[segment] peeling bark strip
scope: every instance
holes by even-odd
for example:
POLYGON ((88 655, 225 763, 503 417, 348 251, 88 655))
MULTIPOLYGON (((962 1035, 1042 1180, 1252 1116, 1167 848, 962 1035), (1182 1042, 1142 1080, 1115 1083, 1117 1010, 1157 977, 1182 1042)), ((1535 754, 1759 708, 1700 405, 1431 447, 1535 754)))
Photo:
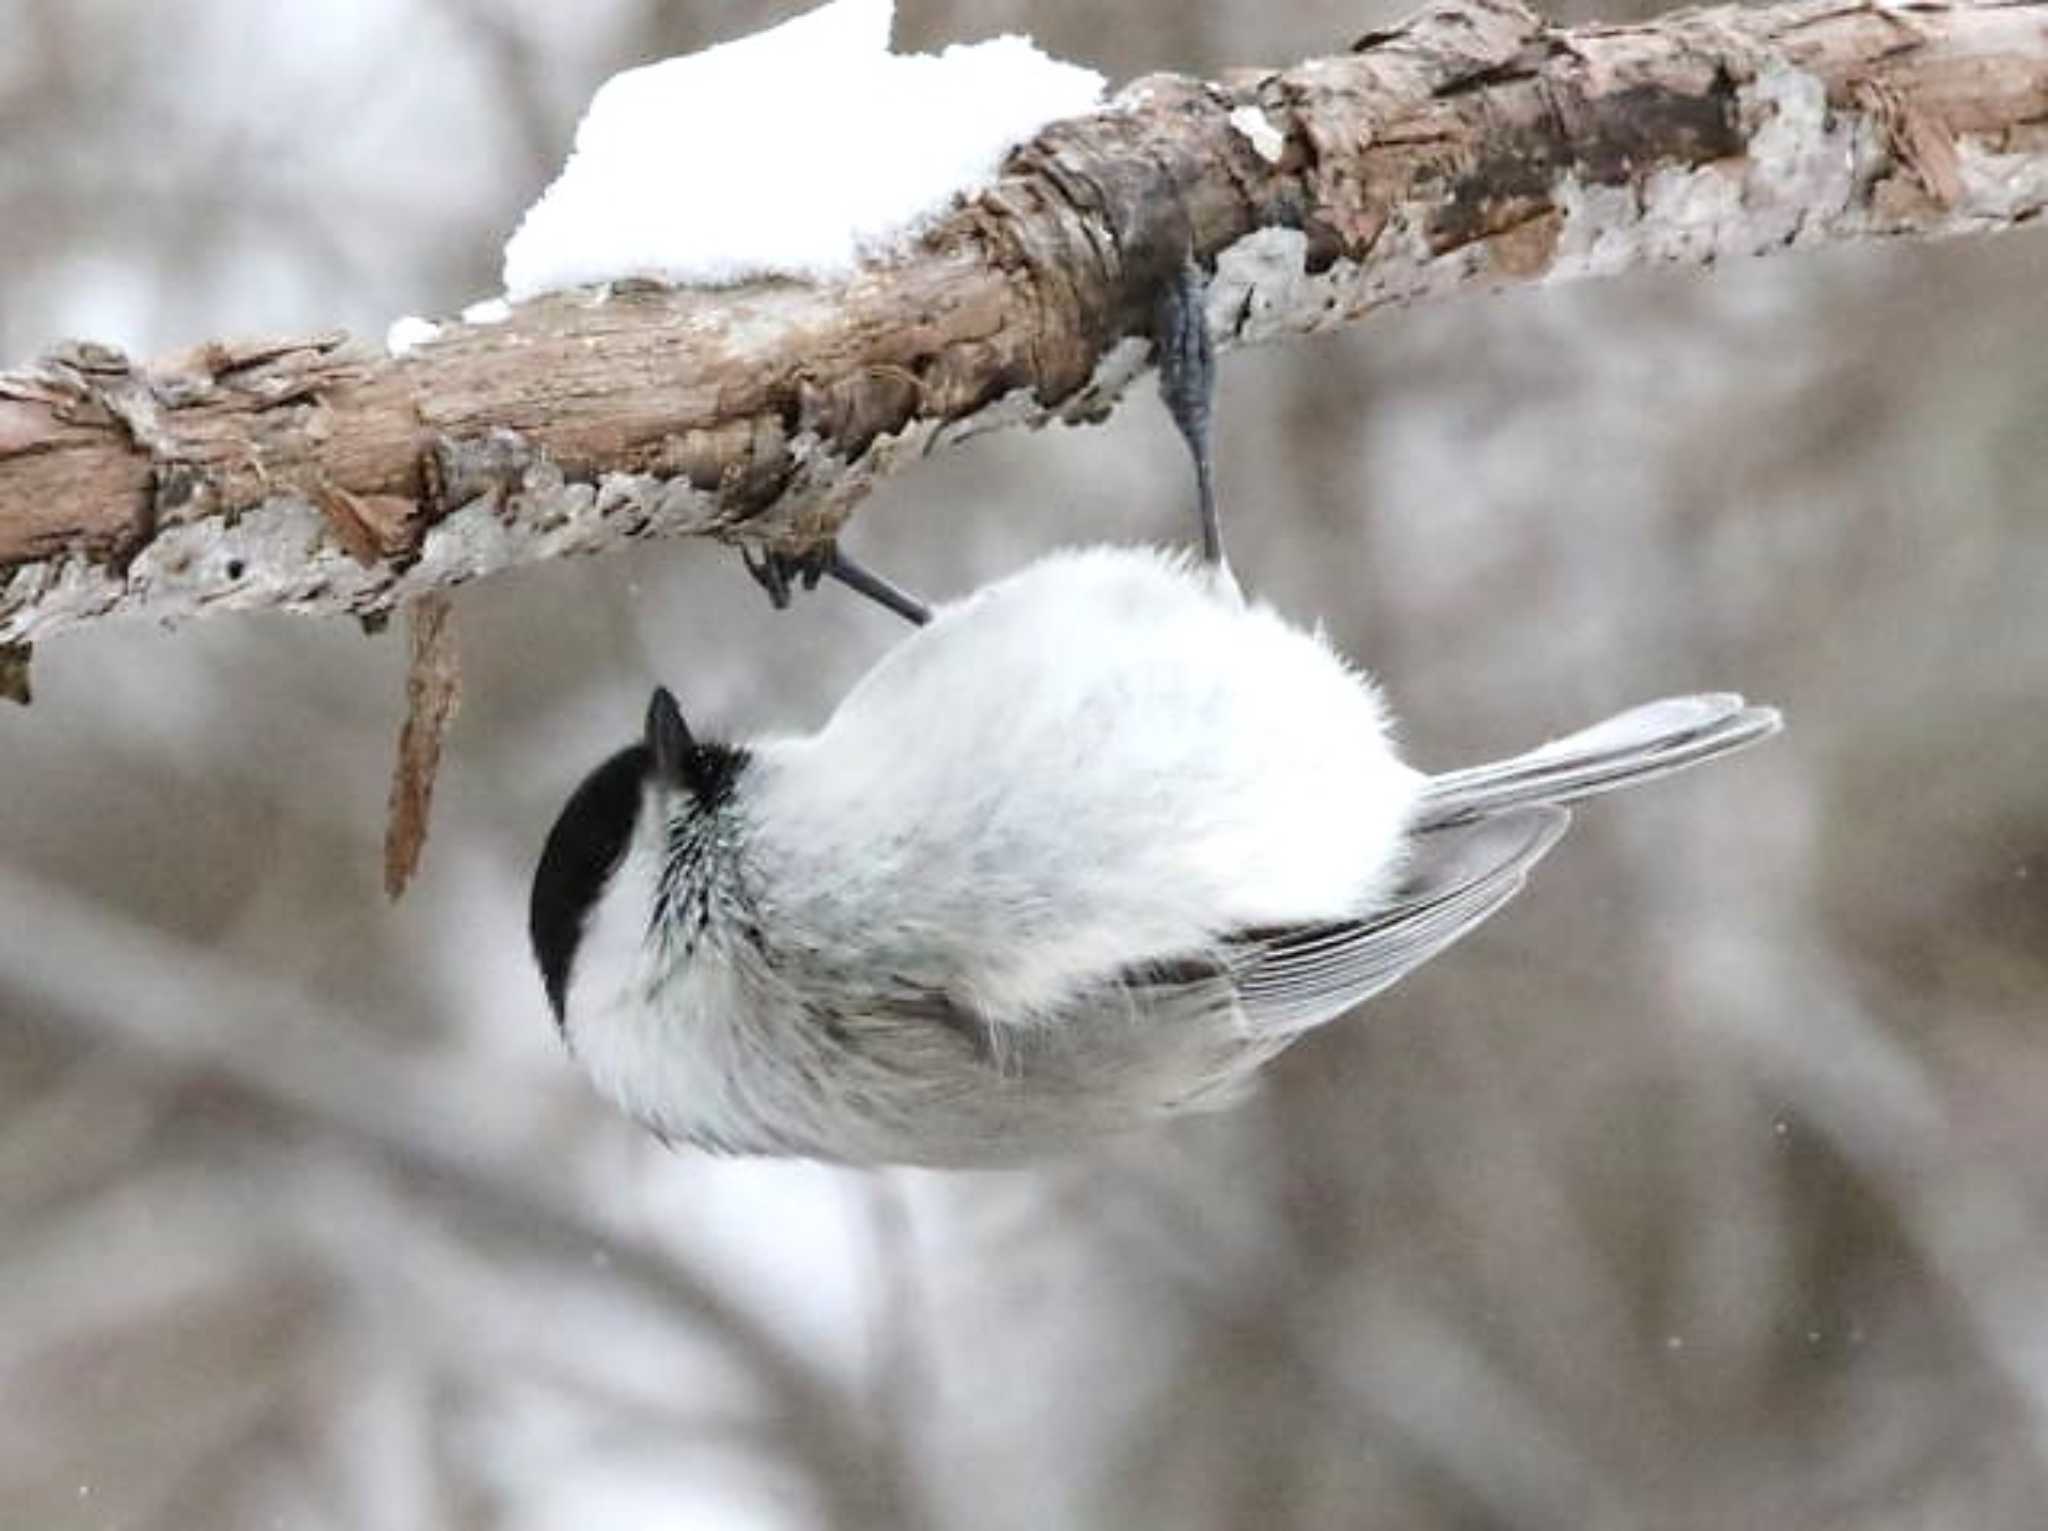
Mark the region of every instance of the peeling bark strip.
POLYGON ((330 335, 201 347, 147 366, 81 342, 0 379, 0 644, 21 644, 98 615, 277 606, 371 617, 427 592, 519 562, 613 547, 643 534, 698 532, 794 548, 834 530, 876 480, 946 441, 1002 424, 1101 418, 1142 367, 1153 286, 1187 250, 1217 269, 1209 322, 1227 344, 1307 332, 1420 298, 1883 235, 1984 233, 2032 221, 2048 203, 2048 2, 1866 6, 1825 0, 1683 12, 1638 26, 1552 29, 1512 0, 1457 0, 1331 58, 1211 84, 1161 75, 1134 82, 1108 111, 1057 125, 1014 155, 999 185, 943 223, 912 257, 831 288, 767 282, 719 292, 632 287, 534 301, 500 325, 458 325, 397 360, 330 335))
POLYGON ((431 805, 446 732, 459 707, 461 686, 459 659, 451 626, 451 602, 444 594, 430 593, 415 599, 408 608, 410 656, 407 680, 407 715, 401 730, 389 797, 385 846, 385 891, 393 901, 402 895, 418 867, 428 833, 431 805))
POLYGON ((33 646, 28 644, 0 644, 0 699, 26 707, 32 701, 31 670, 33 646))

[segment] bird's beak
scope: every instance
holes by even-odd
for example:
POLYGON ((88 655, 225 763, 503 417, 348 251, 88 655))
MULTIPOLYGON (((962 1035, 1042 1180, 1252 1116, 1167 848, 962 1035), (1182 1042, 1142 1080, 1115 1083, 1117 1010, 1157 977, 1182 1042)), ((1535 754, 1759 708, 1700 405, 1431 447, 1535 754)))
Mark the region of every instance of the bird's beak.
POLYGON ((646 716, 645 739, 658 779, 679 786, 688 786, 697 746, 690 734, 674 696, 664 687, 657 687, 652 694, 646 716))

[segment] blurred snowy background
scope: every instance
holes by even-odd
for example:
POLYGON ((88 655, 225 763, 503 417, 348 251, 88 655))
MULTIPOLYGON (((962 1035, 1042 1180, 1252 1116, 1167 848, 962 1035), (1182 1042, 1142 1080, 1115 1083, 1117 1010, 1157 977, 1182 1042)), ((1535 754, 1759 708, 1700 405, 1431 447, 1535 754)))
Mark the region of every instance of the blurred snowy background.
MULTIPOLYGON (((421 880, 396 910, 378 891, 383 799, 402 691, 401 640, 285 616, 91 629, 43 648, 35 709, 0 722, 0 1527, 187 1529, 752 1527, 1999 1528, 2037 1525, 2048 1496, 2048 706, 2048 235, 1973 245, 1883 248, 1577 287, 1388 316, 1336 339, 1228 359, 1222 476, 1243 574, 1291 612, 1320 618, 1387 682, 1421 764, 1508 750, 1655 693, 1725 685, 1786 706, 1792 731, 1758 753, 1589 810, 1525 898, 1441 965, 1292 1053, 1250 1108, 1033 1175, 879 1177, 670 1155, 596 1104, 560 1052, 523 944, 524 889, 542 833, 576 777, 630 731, 658 678, 703 722, 735 731, 807 727, 894 637, 889 619, 829 590, 775 618, 730 555, 694 541, 499 578, 457 597, 467 684, 421 880)), ((213 335, 386 323, 490 294, 508 225, 558 164, 582 100, 614 68, 750 31, 798 4, 502 0, 0 0, 0 360, 79 334, 151 353, 213 335)), ((951 594, 1065 540, 1183 537, 1186 469, 1148 388, 1103 429, 986 438, 884 488, 848 545, 915 587, 951 594)), ((1019 30, 1112 76, 1293 61, 1394 17, 1368 2, 903 0, 901 47, 1019 30)))

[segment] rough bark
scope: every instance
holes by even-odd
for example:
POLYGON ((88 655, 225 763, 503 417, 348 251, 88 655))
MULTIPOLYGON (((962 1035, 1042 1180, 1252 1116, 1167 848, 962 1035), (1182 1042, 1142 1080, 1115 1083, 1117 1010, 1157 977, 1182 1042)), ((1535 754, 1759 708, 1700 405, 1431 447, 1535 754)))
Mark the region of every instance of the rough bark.
POLYGON ((202 347, 146 366, 83 342, 0 378, 0 645, 20 646, 90 616, 273 606, 367 615, 512 563, 615 546, 644 534, 699 532, 793 548, 833 532, 874 481, 948 440, 1002 424, 1100 418, 1142 367, 1152 291, 1185 251, 1216 270, 1209 323, 1225 345, 1323 329, 1393 304, 1500 287, 1870 237, 1994 231, 2032 221, 2048 203, 2048 2, 1875 6, 1827 0, 1682 12, 1638 26, 1554 29, 1512 0, 1461 0, 1300 67, 1203 82, 1161 75, 1134 82, 1105 112, 1057 125, 1016 153, 996 187, 942 222, 909 257, 833 288, 769 282, 720 292, 622 287, 523 304, 502 324, 448 324, 435 340, 395 359, 333 335, 202 347))
POLYGON ((427 838, 433 793, 441 761, 446 733, 460 705, 461 671, 451 623, 451 602, 445 594, 432 591, 417 598, 408 608, 410 655, 407 683, 407 714, 400 733, 388 803, 384 877, 387 897, 400 898, 417 871, 427 838))

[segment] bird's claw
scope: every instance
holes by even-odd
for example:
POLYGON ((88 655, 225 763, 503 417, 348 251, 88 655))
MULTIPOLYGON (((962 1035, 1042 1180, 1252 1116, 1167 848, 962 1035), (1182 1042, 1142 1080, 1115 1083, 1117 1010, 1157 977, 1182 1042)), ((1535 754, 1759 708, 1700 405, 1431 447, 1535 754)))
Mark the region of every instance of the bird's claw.
POLYGON ((836 546, 828 540, 795 554, 779 549, 756 549, 746 544, 741 544, 742 561, 749 575, 767 594, 775 610, 787 610, 796 588, 814 590, 834 561, 836 546))

